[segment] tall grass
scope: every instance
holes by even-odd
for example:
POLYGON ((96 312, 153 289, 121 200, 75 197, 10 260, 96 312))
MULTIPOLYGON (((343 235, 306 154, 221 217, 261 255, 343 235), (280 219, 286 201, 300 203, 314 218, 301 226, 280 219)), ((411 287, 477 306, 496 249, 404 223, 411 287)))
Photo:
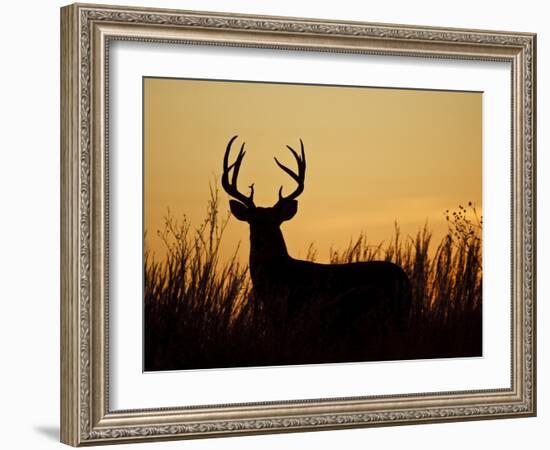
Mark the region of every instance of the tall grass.
MULTIPOLYGON (((364 234, 350 241, 348 247, 342 250, 330 249, 330 263, 340 263, 379 260, 391 261, 401 266, 410 278, 412 293, 408 332, 398 340, 382 339, 378 342, 330 338, 320 334, 322 317, 314 305, 281 331, 263 311, 259 299, 255 299, 247 267, 238 262, 236 250, 228 260, 220 261, 220 247, 229 216, 220 217, 218 190, 211 188, 205 220, 195 229, 185 217, 179 221, 169 214, 159 235, 166 245, 166 256, 161 260, 156 260, 146 247, 144 265, 144 349, 146 370, 165 370, 354 361, 363 360, 427 358, 481 355, 482 270, 481 219, 471 204, 454 212, 445 212, 450 230, 432 252, 432 235, 426 225, 413 237, 403 238, 396 223, 393 239, 386 245, 371 245, 364 234)), ((306 258, 313 261, 317 256, 317 249, 310 244, 306 258)))

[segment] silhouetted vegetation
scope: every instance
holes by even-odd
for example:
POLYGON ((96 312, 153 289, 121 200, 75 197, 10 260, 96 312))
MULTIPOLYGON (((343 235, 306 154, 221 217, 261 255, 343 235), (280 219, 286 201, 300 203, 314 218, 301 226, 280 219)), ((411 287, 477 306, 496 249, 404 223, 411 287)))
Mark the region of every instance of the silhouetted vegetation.
MULTIPOLYGON (((165 241, 167 253, 164 259, 156 260, 146 249, 144 273, 144 346, 145 370, 164 370, 380 360, 480 356, 482 345, 481 319, 482 301, 482 253, 481 236, 482 222, 472 204, 446 214, 450 232, 430 251, 432 236, 426 225, 412 238, 402 237, 396 224, 393 240, 385 245, 370 246, 364 234, 351 241, 345 250, 330 250, 330 263, 339 263, 380 260, 393 262, 404 269, 411 282, 411 308, 406 331, 387 329, 377 334, 366 332, 362 338, 360 326, 376 326, 374 318, 371 323, 344 324, 351 332, 338 336, 330 334, 330 321, 338 319, 338 315, 323 311, 324 299, 318 299, 286 323, 274 323, 254 295, 247 267, 240 264, 235 253, 226 261, 220 261, 220 245, 229 216, 220 217, 217 191, 212 189, 205 220, 197 229, 185 218, 178 220, 168 214, 159 236, 165 241)), ((318 252, 313 245, 309 248, 307 259, 314 261, 318 252)))

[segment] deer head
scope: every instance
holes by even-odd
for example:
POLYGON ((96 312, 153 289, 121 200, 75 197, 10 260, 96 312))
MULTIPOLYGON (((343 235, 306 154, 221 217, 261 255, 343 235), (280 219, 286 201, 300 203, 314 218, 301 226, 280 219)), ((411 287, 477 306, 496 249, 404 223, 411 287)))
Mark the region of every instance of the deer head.
POLYGON ((241 194, 237 187, 238 176, 245 153, 243 141, 239 152, 234 162, 229 165, 229 158, 232 144, 239 136, 234 136, 230 140, 225 151, 223 162, 222 187, 235 200, 230 200, 230 209, 234 217, 249 224, 251 232, 251 246, 253 250, 261 248, 264 254, 283 251, 286 256, 286 247, 279 228, 282 222, 289 220, 297 213, 297 197, 303 192, 306 166, 303 142, 300 138, 301 152, 300 156, 292 147, 286 145, 296 160, 298 168, 297 173, 282 164, 274 157, 275 163, 297 183, 297 187, 289 196, 283 196, 283 186, 279 190, 279 199, 273 207, 256 207, 253 200, 254 192, 254 185, 249 185, 250 195, 241 194))

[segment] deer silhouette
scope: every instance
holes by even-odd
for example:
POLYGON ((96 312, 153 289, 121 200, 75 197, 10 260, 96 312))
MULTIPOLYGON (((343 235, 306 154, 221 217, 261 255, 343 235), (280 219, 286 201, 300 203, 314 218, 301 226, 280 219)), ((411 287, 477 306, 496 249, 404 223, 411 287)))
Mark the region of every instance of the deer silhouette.
POLYGON ((234 163, 229 162, 231 147, 238 136, 234 136, 228 141, 223 160, 222 188, 234 199, 229 200, 230 209, 234 217, 249 224, 250 230, 250 246, 249 269, 253 286, 254 298, 262 302, 267 315, 277 324, 286 324, 315 304, 323 310, 323 322, 335 333, 349 329, 354 322, 364 328, 366 322, 379 333, 382 326, 391 324, 392 330, 403 325, 409 310, 409 280, 402 268, 395 264, 383 261, 360 262, 341 264, 322 264, 292 258, 289 254, 280 228, 282 223, 293 218, 297 212, 298 203, 296 199, 304 190, 306 163, 303 143, 300 138, 300 154, 291 147, 287 146, 297 162, 297 173, 290 169, 274 158, 277 166, 285 172, 298 184, 291 194, 283 196, 283 186, 280 187, 278 200, 273 207, 259 207, 254 204, 254 185, 249 186, 249 195, 242 194, 237 187, 238 176, 245 153, 243 142, 234 163))

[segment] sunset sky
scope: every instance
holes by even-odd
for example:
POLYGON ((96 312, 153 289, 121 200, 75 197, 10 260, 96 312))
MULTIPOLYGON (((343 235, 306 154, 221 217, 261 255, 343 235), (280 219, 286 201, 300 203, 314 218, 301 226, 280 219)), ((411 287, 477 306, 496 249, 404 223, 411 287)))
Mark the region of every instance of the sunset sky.
MULTIPOLYGON (((414 235, 427 222, 434 235, 433 240, 438 243, 448 228, 443 213, 472 201, 480 212, 482 208, 482 93, 394 89, 144 78, 144 224, 150 249, 161 258, 164 246, 155 232, 163 226, 167 208, 177 218, 185 214, 192 223, 198 226, 205 216, 210 181, 219 183, 225 146, 232 136, 239 135, 232 158, 236 156, 241 143, 246 141, 246 152, 239 178, 239 189, 246 194, 251 183, 255 186, 255 202, 257 206, 271 206, 276 202, 279 186, 283 185, 286 194, 295 189, 295 182, 275 165, 274 156, 295 171, 296 163, 285 144, 299 149, 299 137, 304 141, 307 164, 304 193, 298 198, 298 212, 292 220, 283 224, 282 229, 291 256, 304 257, 311 242, 318 248, 318 261, 326 262, 330 248, 344 249, 352 238, 364 231, 372 244, 388 241, 393 235, 395 220, 400 225, 402 236, 414 235)), ((248 258, 248 225, 232 218, 227 228, 222 249, 222 258, 230 254, 241 241, 240 257, 244 263, 248 258)), ((224 216, 228 210, 228 197, 220 186, 221 208, 224 216)))

